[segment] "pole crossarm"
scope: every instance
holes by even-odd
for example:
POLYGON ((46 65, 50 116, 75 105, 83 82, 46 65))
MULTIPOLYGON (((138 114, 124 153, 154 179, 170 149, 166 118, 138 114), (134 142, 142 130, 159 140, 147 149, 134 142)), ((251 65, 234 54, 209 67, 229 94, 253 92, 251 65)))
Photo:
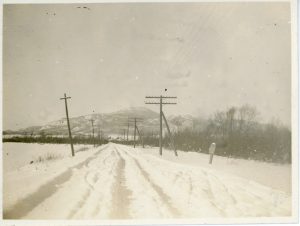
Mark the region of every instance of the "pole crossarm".
POLYGON ((144 98, 166 98, 173 99, 177 99, 177 97, 173 96, 147 96, 144 98))
POLYGON ((71 97, 67 97, 65 93, 65 97, 59 99, 61 100, 66 99, 64 100, 68 99, 71 99, 71 97))
MULTIPOLYGON (((160 104, 160 103, 152 102, 145 102, 145 104, 160 104)), ((161 103, 163 104, 163 105, 166 104, 176 104, 178 103, 166 102, 161 103)))

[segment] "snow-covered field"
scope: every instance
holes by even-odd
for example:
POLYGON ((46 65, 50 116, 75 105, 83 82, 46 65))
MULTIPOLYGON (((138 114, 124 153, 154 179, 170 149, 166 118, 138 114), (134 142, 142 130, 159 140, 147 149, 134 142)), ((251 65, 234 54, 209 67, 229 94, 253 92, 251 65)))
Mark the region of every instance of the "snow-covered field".
MULTIPOLYGON (((40 161, 44 158, 50 156, 57 159, 61 159, 71 155, 71 150, 70 145, 66 144, 43 144, 31 143, 3 143, 3 163, 4 171, 6 172, 10 171, 15 170, 30 163, 32 161, 40 161)), ((75 152, 86 150, 88 148, 92 146, 88 145, 74 145, 75 152)))
MULTIPOLYGON (((184 153, 179 151, 179 157, 175 158, 171 151, 164 151, 163 157, 158 156, 157 148, 149 148, 143 149, 110 143, 96 148, 91 147, 88 151, 78 152, 74 158, 66 154, 64 158, 24 165, 18 168, 5 166, 4 171, 4 218, 9 219, 168 219, 197 218, 270 217, 280 217, 291 216, 291 204, 290 185, 282 185, 291 181, 279 181, 275 173, 281 173, 284 177, 290 174, 289 166, 285 166, 242 160, 230 160, 215 156, 212 166, 208 164, 208 156, 197 153, 184 153), (263 183, 263 177, 269 182, 263 183)), ((3 151, 10 154, 10 149, 16 144, 8 144, 3 151)), ((70 152, 69 146, 65 146, 65 152, 70 152)), ((40 144, 41 151, 46 147, 40 144)), ((27 149, 20 147, 22 151, 27 149)))

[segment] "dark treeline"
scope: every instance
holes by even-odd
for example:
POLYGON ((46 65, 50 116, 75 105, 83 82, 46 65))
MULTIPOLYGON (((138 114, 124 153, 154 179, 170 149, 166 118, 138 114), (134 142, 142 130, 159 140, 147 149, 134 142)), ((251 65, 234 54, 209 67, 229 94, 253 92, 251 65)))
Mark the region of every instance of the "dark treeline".
MULTIPOLYGON (((182 128, 180 123, 177 124, 178 129, 173 134, 176 149, 186 151, 192 151, 208 153, 208 149, 211 143, 215 142, 217 146, 215 154, 228 157, 249 159, 283 163, 291 163, 291 130, 277 123, 273 123, 263 124, 258 122, 258 113, 256 109, 250 106, 246 105, 239 108, 233 107, 225 111, 218 111, 205 122, 205 126, 199 126, 197 121, 193 122, 193 126, 185 128, 182 128)), ((143 139, 145 145, 158 146, 159 144, 158 136, 149 135, 145 135, 143 139)), ((168 137, 164 137, 163 142, 164 147, 170 148, 170 140, 168 137)), ((128 143, 124 141, 120 143, 128 143)))
MULTIPOLYGON (((43 136, 15 136, 8 138, 3 138, 3 142, 13 142, 32 143, 47 143, 64 144, 68 144, 71 142, 70 141, 68 137, 60 137, 41 135, 43 136)), ((95 137, 95 141, 92 137, 80 136, 73 136, 72 140, 74 144, 94 144, 94 140, 96 145, 100 145, 108 143, 108 140, 104 139, 96 139, 95 137)))

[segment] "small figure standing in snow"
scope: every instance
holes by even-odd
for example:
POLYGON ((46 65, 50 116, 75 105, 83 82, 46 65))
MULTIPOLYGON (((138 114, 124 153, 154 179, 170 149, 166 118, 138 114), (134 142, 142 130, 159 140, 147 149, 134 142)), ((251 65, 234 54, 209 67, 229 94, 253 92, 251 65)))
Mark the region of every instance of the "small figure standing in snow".
POLYGON ((212 143, 209 148, 209 152, 210 156, 209 164, 212 164, 213 156, 215 152, 216 144, 214 143, 212 143))

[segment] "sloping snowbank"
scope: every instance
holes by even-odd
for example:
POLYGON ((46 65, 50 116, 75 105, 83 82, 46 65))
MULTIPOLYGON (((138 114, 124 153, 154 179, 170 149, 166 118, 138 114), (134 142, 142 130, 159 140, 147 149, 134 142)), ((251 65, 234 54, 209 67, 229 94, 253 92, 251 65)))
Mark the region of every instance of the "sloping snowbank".
MULTIPOLYGON (((69 168, 84 163, 84 161, 95 154, 100 149, 88 146, 89 150, 76 152, 75 157, 71 156, 70 146, 68 145, 47 144, 43 145, 39 144, 9 143, 5 143, 4 150, 4 166, 5 164, 3 175, 3 203, 4 209, 9 209, 20 200, 24 199, 31 194, 35 193, 39 189, 40 189, 46 184, 54 180, 59 181, 69 176, 70 172, 69 168), (32 160, 45 153, 49 153, 60 154, 64 157, 53 161, 46 161, 38 163, 28 164, 32 160), (8 154, 5 158, 6 152, 8 154)), ((83 150, 84 145, 75 146, 75 151, 83 150)))
POLYGON ((212 165, 208 164, 209 160, 209 155, 203 153, 178 151, 178 157, 175 156, 173 151, 169 150, 163 149, 163 154, 161 157, 159 154, 159 147, 150 147, 144 148, 138 147, 145 153, 159 157, 163 159, 182 164, 187 164, 191 166, 198 166, 216 170, 227 173, 235 175, 246 179, 254 181, 277 190, 285 191, 287 194, 291 194, 291 182, 292 178, 291 173, 291 164, 280 164, 261 162, 252 160, 238 159, 229 158, 215 155, 214 156, 212 165))

